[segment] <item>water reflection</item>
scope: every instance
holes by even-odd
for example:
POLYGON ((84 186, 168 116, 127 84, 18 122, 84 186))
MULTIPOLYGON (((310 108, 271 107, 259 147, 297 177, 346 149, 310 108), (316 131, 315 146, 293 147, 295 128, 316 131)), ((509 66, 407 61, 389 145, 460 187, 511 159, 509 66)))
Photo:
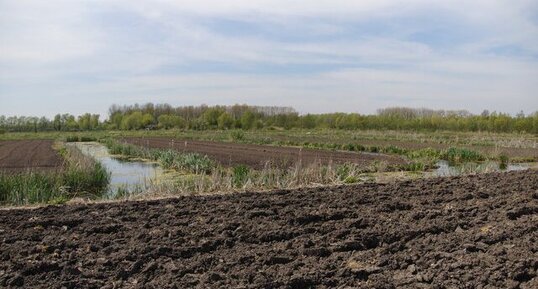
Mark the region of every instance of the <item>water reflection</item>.
POLYGON ((499 171, 513 171, 529 169, 529 168, 536 167, 536 164, 532 163, 520 163, 508 164, 505 169, 501 169, 499 163, 491 161, 480 163, 468 163, 456 165, 452 165, 447 161, 442 160, 437 163, 438 168, 433 172, 435 176, 455 176, 467 174, 472 173, 483 173, 499 171))
POLYGON ((163 170, 158 164, 148 162, 124 159, 115 157, 109 154, 107 148, 102 144, 94 142, 80 142, 74 144, 84 154, 92 157, 103 164, 111 174, 111 178, 108 190, 107 197, 112 198, 116 197, 119 192, 123 193, 127 192, 131 193, 137 191, 141 191, 148 187, 155 182, 157 178, 163 174, 163 170))

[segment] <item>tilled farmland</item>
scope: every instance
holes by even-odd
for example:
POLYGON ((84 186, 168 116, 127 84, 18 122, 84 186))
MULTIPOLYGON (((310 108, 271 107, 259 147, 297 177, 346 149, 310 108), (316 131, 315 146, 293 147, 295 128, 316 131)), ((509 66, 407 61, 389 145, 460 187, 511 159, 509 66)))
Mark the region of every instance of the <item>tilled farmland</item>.
POLYGON ((256 169, 262 169, 269 163, 274 165, 283 167, 293 165, 299 162, 304 164, 315 163, 327 164, 332 163, 354 163, 365 167, 375 162, 383 162, 390 166, 405 164, 405 160, 399 157, 380 154, 330 151, 290 147, 285 147, 261 145, 231 143, 208 141, 182 140, 167 138, 152 137, 152 138, 123 138, 122 142, 150 148, 167 149, 171 149, 183 152, 204 154, 216 161, 225 166, 246 165, 256 169))
POLYGON ((53 142, 52 140, 18 140, 14 141, 0 141, 0 172, 16 173, 30 170, 41 171, 45 171, 57 169, 62 166, 63 161, 56 151, 52 148, 53 142))
POLYGON ((186 197, 148 201, 51 206, 34 209, 10 209, 0 211, 0 288, 23 288, 538 288, 538 171, 529 170, 461 177, 437 178, 386 184, 367 184, 350 186, 255 193, 186 197))

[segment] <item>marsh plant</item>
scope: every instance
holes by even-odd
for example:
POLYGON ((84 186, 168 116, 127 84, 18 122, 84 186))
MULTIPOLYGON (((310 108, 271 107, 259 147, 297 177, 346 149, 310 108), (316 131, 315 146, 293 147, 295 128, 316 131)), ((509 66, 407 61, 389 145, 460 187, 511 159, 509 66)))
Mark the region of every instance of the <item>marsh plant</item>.
POLYGON ((374 172, 377 168, 376 164, 366 169, 354 164, 329 164, 313 163, 306 165, 299 163, 286 168, 276 167, 268 162, 263 169, 255 170, 243 165, 239 165, 231 168, 217 166, 209 174, 190 174, 181 176, 173 181, 154 185, 150 187, 142 194, 125 194, 117 197, 133 199, 159 196, 180 195, 197 195, 221 193, 227 193, 235 191, 258 191, 280 189, 290 189, 302 187, 310 187, 351 184, 363 181, 366 172, 374 172))
POLYGON ((64 158, 64 163, 62 167, 58 169, 50 171, 39 171, 29 170, 22 172, 14 173, 0 172, 0 204, 24 205, 36 203, 62 203, 74 197, 79 196, 94 198, 100 197, 106 190, 110 179, 110 175, 102 165, 91 158, 83 155, 79 150, 74 147, 62 147, 59 152, 64 158))
POLYGON ((110 139, 104 142, 111 154, 116 155, 120 155, 132 158, 140 158, 159 162, 164 169, 172 169, 197 174, 206 174, 211 172, 216 165, 212 160, 207 157, 207 156, 195 153, 182 153, 174 150, 150 149, 141 147, 134 145, 121 143, 110 139))

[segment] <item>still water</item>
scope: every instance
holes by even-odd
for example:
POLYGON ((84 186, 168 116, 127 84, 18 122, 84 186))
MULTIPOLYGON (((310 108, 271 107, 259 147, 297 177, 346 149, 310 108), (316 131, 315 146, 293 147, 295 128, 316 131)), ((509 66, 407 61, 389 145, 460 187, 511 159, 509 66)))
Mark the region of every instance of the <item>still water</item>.
POLYGON ((480 163, 467 163, 459 165, 450 165, 448 161, 441 160, 437 164, 438 167, 434 170, 433 174, 436 176, 455 176, 467 174, 472 173, 483 173, 501 171, 510 171, 523 170, 537 167, 537 163, 518 163, 508 164, 505 169, 501 169, 499 163, 491 161, 480 163))
POLYGON ((107 148, 102 144, 95 142, 79 142, 73 144, 84 154, 92 157, 98 161, 110 172, 111 176, 107 194, 107 198, 114 198, 118 193, 118 191, 131 192, 142 191, 156 181, 159 177, 163 175, 163 169, 156 163, 133 160, 128 160, 115 157, 109 154, 107 148))

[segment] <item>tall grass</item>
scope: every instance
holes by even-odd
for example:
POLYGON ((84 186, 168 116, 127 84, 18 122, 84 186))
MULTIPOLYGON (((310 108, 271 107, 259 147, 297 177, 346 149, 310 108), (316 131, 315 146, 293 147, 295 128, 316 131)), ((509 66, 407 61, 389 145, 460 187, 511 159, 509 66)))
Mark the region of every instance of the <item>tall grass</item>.
MULTIPOLYGON (((343 164, 325 164, 318 162, 305 165, 299 162, 292 166, 284 168, 267 162, 263 169, 255 170, 245 165, 239 165, 232 167, 224 167, 212 161, 206 156, 193 153, 183 153, 171 150, 149 149, 129 144, 120 143, 109 139, 106 144, 111 154, 154 160, 159 162, 163 167, 180 171, 184 174, 177 176, 172 180, 159 184, 153 184, 141 195, 152 194, 162 195, 187 194, 198 194, 235 191, 277 189, 294 188, 306 186, 314 186, 347 184, 360 182, 364 178, 363 174, 373 172, 379 172, 391 169, 385 162, 373 162, 367 167, 351 163, 343 164)), ((134 194, 127 192, 121 192, 116 195, 120 198, 133 196, 134 194)))
POLYGON ((0 173, 0 204, 23 205, 38 203, 62 203, 73 197, 82 195, 93 197, 98 197, 105 192, 110 179, 110 175, 102 165, 91 158, 85 156, 77 149, 73 147, 65 147, 60 150, 65 159, 63 167, 52 171, 34 171, 30 169, 26 171, 17 173, 0 173))
POLYGON ((468 149, 452 147, 442 152, 441 158, 450 162, 451 163, 460 163, 473 162, 484 161, 486 158, 479 153, 468 149))
POLYGON ((139 158, 157 161, 166 169, 171 169, 183 171, 196 174, 209 174, 216 167, 216 163, 207 157, 207 156, 195 153, 183 153, 172 150, 150 149, 128 144, 120 143, 109 139, 104 142, 111 154, 120 155, 135 158, 139 158))
POLYGON ((145 198, 149 196, 192 195, 223 193, 238 191, 259 191, 281 189, 290 189, 302 187, 311 187, 349 184, 361 182, 367 179, 366 172, 372 172, 381 167, 379 164, 366 168, 353 164, 330 164, 314 163, 303 165, 299 163, 285 169, 273 166, 268 163, 263 169, 255 170, 243 165, 239 165, 231 168, 216 166, 208 175, 203 173, 183 175, 171 181, 155 184, 143 191, 138 195, 132 193, 119 195, 120 198, 145 198))

